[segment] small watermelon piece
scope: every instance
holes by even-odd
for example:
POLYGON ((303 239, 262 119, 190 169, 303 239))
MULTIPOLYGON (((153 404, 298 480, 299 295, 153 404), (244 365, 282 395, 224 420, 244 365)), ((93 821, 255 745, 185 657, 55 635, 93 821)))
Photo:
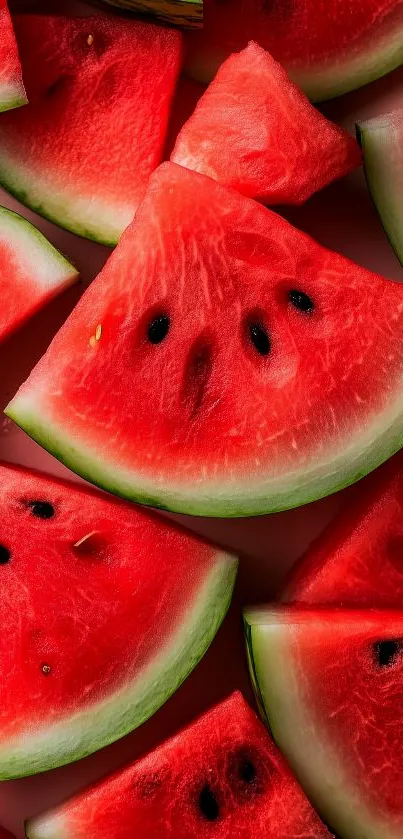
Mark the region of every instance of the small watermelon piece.
POLYGON ((356 480, 395 452, 403 444, 403 286, 382 278, 325 249, 273 212, 204 176, 167 162, 152 177, 145 199, 119 245, 6 411, 27 433, 75 471, 112 492, 144 503, 198 515, 227 516, 259 514, 306 503, 356 480))
POLYGON ((78 234, 112 246, 133 217, 151 173, 162 159, 170 107, 181 62, 181 35, 178 31, 143 22, 112 17, 69 18, 60 16, 16 15, 14 19, 30 104, 26 108, 3 115, 0 125, 0 183, 26 205, 58 224, 78 234))
POLYGON ((0 207, 0 341, 16 329, 52 298, 78 279, 78 274, 74 267, 63 257, 37 229, 24 218, 4 207, 0 207))
POLYGON ((279 61, 311 99, 318 101, 330 98, 362 86, 394 69, 403 62, 403 0, 362 0, 355 2, 340 0, 330 3, 325 0, 253 0, 204 0, 204 30, 188 34, 188 69, 199 80, 208 81, 213 77, 220 63, 232 52, 243 48, 251 40, 255 40, 279 61))
POLYGON ((2 712, 0 739, 0 775, 1 779, 33 774, 76 760, 119 738, 149 718, 179 686, 201 658, 217 631, 228 608, 236 572, 236 560, 222 551, 154 516, 99 494, 28 471, 4 466, 0 468, 0 561, 2 580, 0 601, 2 712))
POLYGON ((315 109, 278 63, 256 43, 251 42, 242 52, 233 54, 220 68, 217 75, 200 100, 193 115, 179 134, 171 159, 179 164, 204 174, 249 196, 270 204, 300 204, 332 181, 343 176, 361 164, 361 155, 357 141, 344 130, 329 121, 315 109))
POLYGON ((15 38, 11 19, 7 4, 7 0, 0 0, 0 112, 15 108, 25 104, 27 100, 23 82, 17 44, 15 38))
POLYGON ((276 839, 330 839, 330 834, 321 823, 265 729, 239 693, 235 694, 141 760, 107 778, 54 810, 27 823, 27 839, 134 839, 193 839, 197 836, 212 839, 249 839, 253 835, 276 839))
POLYGON ((403 603, 403 461, 400 455, 392 459, 372 476, 365 490, 355 501, 342 509, 336 518, 292 570, 282 593, 281 600, 312 604, 327 604, 362 607, 369 606, 401 607, 403 603))
POLYGON ((403 827, 403 780, 401 771, 403 751, 402 707, 403 695, 403 612, 382 610, 304 610, 269 607, 261 610, 251 609, 245 615, 252 676, 259 698, 276 741, 311 801, 330 827, 345 839, 401 839, 403 827))
POLYGON ((403 204, 402 200, 403 182, 403 109, 362 122, 357 125, 357 132, 364 154, 364 164, 367 183, 372 197, 389 240, 399 260, 403 266, 403 204))

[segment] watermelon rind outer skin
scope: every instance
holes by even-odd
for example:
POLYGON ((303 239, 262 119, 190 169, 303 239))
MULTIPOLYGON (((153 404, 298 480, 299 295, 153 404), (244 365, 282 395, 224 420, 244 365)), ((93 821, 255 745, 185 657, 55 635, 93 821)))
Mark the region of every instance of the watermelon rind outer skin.
POLYGON ((115 7, 135 12, 154 16, 170 24, 184 29, 193 28, 201 28, 203 25, 203 0, 103 0, 103 2, 115 7))
POLYGON ((401 127, 399 133, 394 126, 394 115, 390 114, 356 124, 357 138, 363 151, 364 157, 364 171, 369 191, 389 241, 399 261, 403 266, 403 172, 402 168, 403 154, 402 148, 403 140, 403 115, 400 119, 401 127), (397 161, 395 156, 400 150, 400 157, 397 161))
POLYGON ((120 497, 159 509, 196 516, 221 517, 244 517, 268 514, 305 505, 342 489, 356 482, 383 463, 403 446, 403 381, 402 392, 398 392, 392 405, 388 405, 382 414, 363 424, 362 434, 346 441, 334 455, 327 453, 325 460, 309 465, 303 464, 299 472, 279 474, 268 480, 263 476, 248 476, 246 471, 237 484, 212 484, 159 487, 150 479, 144 478, 134 471, 108 463, 101 453, 81 445, 76 435, 67 438, 62 427, 55 425, 45 406, 41 404, 41 394, 33 389, 31 393, 25 384, 5 409, 5 414, 38 443, 73 471, 90 482, 120 497))
POLYGON ((278 746, 288 761, 304 791, 327 823, 336 828, 342 839, 401 839, 400 827, 394 831, 390 823, 379 814, 368 809, 354 793, 354 787, 347 775, 344 764, 324 735, 319 736, 310 714, 303 701, 301 685, 293 668, 290 652, 290 627, 286 620, 281 620, 278 611, 253 609, 244 611, 245 632, 251 680, 263 720, 269 728, 278 746))
POLYGON ((88 208, 88 200, 77 196, 68 197, 64 190, 59 194, 43 181, 41 185, 38 178, 30 185, 21 168, 21 164, 16 163, 2 150, 0 154, 0 185, 21 203, 53 223, 79 236, 109 247, 115 247, 123 231, 131 221, 133 216, 133 211, 126 212, 120 208, 107 205, 88 208), (88 223, 83 222, 86 211, 88 215, 88 223))
POLYGON ((0 85, 0 113, 20 107, 27 104, 28 100, 22 83, 21 84, 9 85, 0 85))
POLYGON ((142 674, 97 704, 92 704, 72 716, 24 736, 0 745, 0 780, 7 780, 39 773, 80 759, 119 739, 149 719, 179 687, 199 662, 212 642, 229 608, 235 583, 238 562, 235 556, 218 551, 212 569, 201 587, 195 592, 194 601, 174 637, 147 665, 142 674))
POLYGON ((18 213, 0 205, 0 229, 4 230, 12 235, 14 233, 15 237, 21 237, 21 246, 28 256, 30 243, 36 252, 35 261, 36 263, 40 255, 46 260, 51 260, 52 267, 62 273, 66 273, 66 281, 72 281, 78 278, 78 272, 65 256, 53 246, 47 238, 43 235, 41 231, 25 218, 18 213))

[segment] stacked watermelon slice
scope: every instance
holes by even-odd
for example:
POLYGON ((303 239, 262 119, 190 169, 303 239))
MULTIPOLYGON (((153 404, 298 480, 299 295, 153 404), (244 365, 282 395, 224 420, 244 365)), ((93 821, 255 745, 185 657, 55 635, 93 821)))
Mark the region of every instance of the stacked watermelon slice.
MULTIPOLYGON (((5 411, 28 435, 77 474, 123 500, 9 464, 0 465, 1 677, 0 778, 11 779, 43 772, 89 755, 143 725, 178 689, 210 647, 230 607, 237 567, 237 557, 128 501, 197 516, 238 517, 275 512, 318 499, 360 479, 403 446, 403 288, 323 247, 268 207, 306 202, 314 193, 359 168, 363 155, 372 192, 379 187, 374 125, 361 124, 360 143, 314 108, 302 90, 315 99, 356 87, 402 62, 403 2, 365 0, 359 14, 342 0, 328 17, 335 39, 330 47, 308 0, 296 0, 291 9, 233 0, 234 21, 222 32, 226 3, 205 0, 205 28, 185 39, 180 30, 124 16, 14 15, 1 6, 0 115, 0 184, 24 205, 71 232, 115 249, 5 411), (180 75, 185 65, 203 79, 228 54, 208 90, 180 75)), ((403 659, 400 499, 401 461, 399 455, 377 472, 357 505, 338 519, 292 574, 280 604, 245 609, 249 671, 259 708, 273 738, 237 692, 152 751, 156 736, 135 741, 135 762, 26 824, 28 839, 190 839, 198 834, 203 839, 330 839, 335 829, 342 839, 401 839, 403 826, 401 703, 403 659)), ((7 337, 58 292, 78 278, 76 270, 25 217, 0 209, 0 339, 7 337)), ((179 692, 173 714, 183 713, 187 695, 179 692)))

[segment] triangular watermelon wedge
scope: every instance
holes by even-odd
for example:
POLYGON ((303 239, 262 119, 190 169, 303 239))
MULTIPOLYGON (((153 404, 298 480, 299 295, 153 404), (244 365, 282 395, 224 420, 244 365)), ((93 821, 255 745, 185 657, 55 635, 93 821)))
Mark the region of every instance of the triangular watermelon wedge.
POLYGON ((7 0, 0 0, 0 112, 15 108, 25 104, 27 100, 23 82, 17 44, 15 38, 11 19, 7 4, 7 0))
POLYGON ((398 455, 371 476, 365 489, 356 499, 348 500, 338 515, 291 571, 281 596, 282 601, 315 604, 399 607, 403 606, 403 455, 398 455))
POLYGON ((0 123, 0 184, 27 206, 75 233, 113 246, 132 218, 145 190, 150 174, 162 159, 170 107, 181 62, 181 35, 179 31, 144 22, 109 16, 67 17, 48 15, 16 15, 14 19, 29 100, 27 107, 3 116, 0 123))
POLYGON ((217 75, 200 100, 194 112, 179 134, 170 160, 213 178, 223 184, 235 188, 243 194, 269 204, 300 204, 332 181, 343 176, 361 164, 361 154, 357 142, 345 130, 330 122, 315 109, 278 63, 256 43, 251 42, 242 52, 231 55, 218 71, 217 75))
POLYGON ((0 342, 4 339, 56 295, 78 279, 78 271, 50 243, 35 227, 22 217, 8 209, 0 206, 0 342))
POLYGON ((344 839, 401 839, 403 832, 403 784, 402 767, 403 745, 402 711, 403 689, 403 611, 339 610, 305 610, 269 607, 247 610, 245 620, 252 676, 260 702, 276 741, 308 796, 328 824, 344 839))
POLYGON ((165 521, 131 506, 65 482, 5 465, 0 467, 0 626, 1 630, 0 679, 1 688, 0 779, 34 774, 81 758, 125 735, 150 717, 170 696, 193 669, 214 638, 230 603, 237 565, 235 558, 165 521))
POLYGON ((390 456, 403 443, 403 288, 328 251, 274 213, 203 176, 167 162, 152 176, 146 197, 122 241, 5 412, 30 435, 78 473, 113 492, 141 502, 198 515, 251 515, 303 504, 349 484, 390 456))
POLYGON ((141 760, 107 778, 54 810, 32 820, 26 826, 28 839, 133 839, 195 839, 250 839, 256 836, 272 839, 329 839, 330 835, 315 813, 271 739, 240 693, 235 694, 141 760))

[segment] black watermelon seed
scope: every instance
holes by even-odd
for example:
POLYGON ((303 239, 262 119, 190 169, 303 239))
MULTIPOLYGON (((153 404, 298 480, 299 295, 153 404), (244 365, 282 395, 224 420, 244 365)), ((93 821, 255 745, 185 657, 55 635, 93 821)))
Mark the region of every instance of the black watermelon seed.
POLYGON ((262 323, 249 323, 249 336, 252 343, 259 354, 266 357, 270 352, 271 346, 270 338, 266 329, 262 323))
POLYGON ((28 502, 28 506, 35 517, 42 519, 49 519, 53 517, 55 513, 54 507, 51 503, 46 501, 35 500, 28 502))
POLYGON ((11 557, 11 553, 9 549, 3 545, 1 543, 0 546, 0 564, 6 564, 10 561, 11 557))
POLYGON ((148 339, 152 344, 157 345, 161 343, 166 337, 169 331, 170 325, 170 320, 169 316, 163 314, 154 318, 150 323, 147 330, 147 335, 148 339))
POLYGON ((256 779, 257 771, 255 766, 252 761, 247 759, 243 759, 239 765, 239 778, 247 784, 253 784, 256 779))
POLYGON ((219 813, 219 806, 213 791, 207 783, 200 792, 198 802, 200 810, 205 819, 209 821, 214 821, 218 819, 219 813))
POLYGON ((396 659, 402 650, 402 641, 391 639, 390 640, 378 641, 374 643, 373 648, 375 660, 378 666, 382 668, 389 667, 395 663, 396 659))
POLYGON ((314 303, 310 297, 304 292, 296 289, 290 290, 288 295, 290 303, 297 309, 302 312, 306 314, 312 314, 315 308, 314 303))

